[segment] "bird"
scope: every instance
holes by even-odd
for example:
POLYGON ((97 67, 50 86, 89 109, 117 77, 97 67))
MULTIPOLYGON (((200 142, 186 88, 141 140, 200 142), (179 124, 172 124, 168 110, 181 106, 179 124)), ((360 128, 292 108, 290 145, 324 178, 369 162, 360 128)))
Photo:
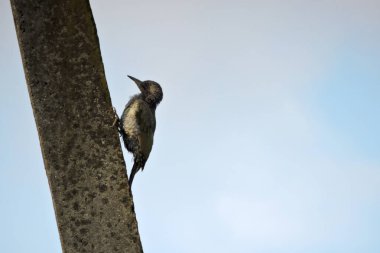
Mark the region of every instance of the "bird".
POLYGON ((136 173, 141 169, 143 171, 152 149, 155 130, 156 128, 156 118, 155 113, 157 107, 163 98, 163 92, 161 87, 157 82, 149 80, 145 81, 141 81, 134 77, 128 75, 129 78, 132 79, 141 92, 131 97, 128 103, 127 103, 120 119, 118 118, 117 113, 118 129, 123 140, 125 148, 131 153, 133 154, 134 163, 129 178, 129 185, 131 186, 136 173))

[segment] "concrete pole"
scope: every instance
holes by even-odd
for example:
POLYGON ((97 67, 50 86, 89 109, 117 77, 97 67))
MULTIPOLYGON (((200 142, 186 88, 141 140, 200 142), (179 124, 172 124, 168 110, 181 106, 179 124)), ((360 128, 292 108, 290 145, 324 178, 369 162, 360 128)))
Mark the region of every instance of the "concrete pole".
POLYGON ((106 81, 94 20, 88 0, 11 0, 11 4, 29 93, 39 136, 44 162, 52 196, 62 247, 64 253, 85 252, 98 253, 123 252, 138 253, 143 252, 138 231, 132 196, 129 188, 124 160, 116 127, 111 126, 114 119, 110 96, 106 81))

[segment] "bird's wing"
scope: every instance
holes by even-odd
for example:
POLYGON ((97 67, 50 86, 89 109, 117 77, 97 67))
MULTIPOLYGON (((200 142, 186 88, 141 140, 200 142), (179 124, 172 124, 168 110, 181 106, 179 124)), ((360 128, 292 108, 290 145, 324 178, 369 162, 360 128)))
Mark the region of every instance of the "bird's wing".
POLYGON ((151 151, 153 144, 153 137, 155 129, 155 117, 152 111, 148 105, 144 102, 140 103, 139 102, 138 110, 136 114, 136 119, 139 130, 140 130, 139 141, 140 146, 142 154, 143 154, 144 160, 147 160, 151 151))

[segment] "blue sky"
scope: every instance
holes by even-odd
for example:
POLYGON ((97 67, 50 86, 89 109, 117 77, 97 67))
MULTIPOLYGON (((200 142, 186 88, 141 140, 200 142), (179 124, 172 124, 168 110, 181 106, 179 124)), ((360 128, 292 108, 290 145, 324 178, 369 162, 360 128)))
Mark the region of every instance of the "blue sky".
MULTIPOLYGON (((153 151, 144 172, 137 174, 134 183, 134 198, 141 236, 145 252, 180 253, 208 252, 267 253, 380 253, 380 134, 380 71, 380 2, 367 0, 305 1, 227 1, 201 0, 183 1, 121 0, 93 1, 92 6, 98 31, 106 74, 113 104, 120 114, 128 98, 138 91, 126 75, 158 81, 164 89, 164 99, 157 112, 158 123, 153 151)), ((0 202, 1 207, 0 252, 61 252, 50 194, 44 169, 35 125, 26 86, 8 0, 0 0, 0 28, 3 35, 0 44, 0 112, 2 116, 0 123, 0 202)), ((125 159, 131 168, 131 156, 125 152, 125 159)))

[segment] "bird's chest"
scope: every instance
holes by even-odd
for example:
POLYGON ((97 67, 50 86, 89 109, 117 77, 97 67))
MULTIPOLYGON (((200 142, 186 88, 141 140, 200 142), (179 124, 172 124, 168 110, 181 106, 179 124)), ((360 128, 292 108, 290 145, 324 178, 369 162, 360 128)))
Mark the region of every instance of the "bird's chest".
POLYGON ((122 120, 123 128, 125 132, 130 134, 137 135, 145 134, 150 135, 154 133, 156 125, 155 115, 153 110, 146 104, 142 102, 133 103, 125 109, 122 116, 122 120))

